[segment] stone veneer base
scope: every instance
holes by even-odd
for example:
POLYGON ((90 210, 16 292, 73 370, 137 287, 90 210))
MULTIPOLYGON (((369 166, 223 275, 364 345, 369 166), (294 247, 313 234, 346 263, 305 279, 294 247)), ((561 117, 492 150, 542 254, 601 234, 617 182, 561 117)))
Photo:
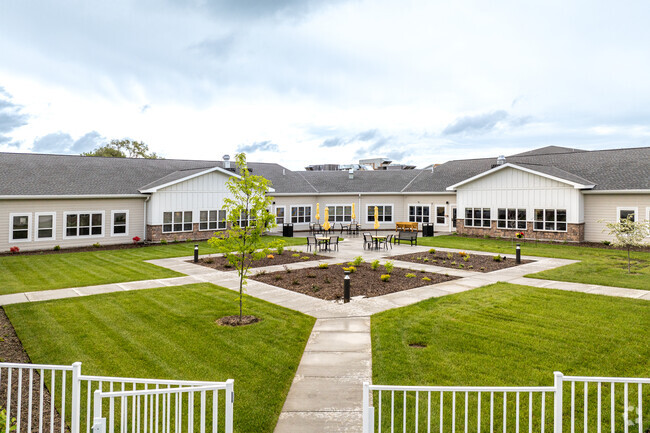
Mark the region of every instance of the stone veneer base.
POLYGON ((518 232, 524 232, 524 239, 531 239, 578 242, 584 241, 584 223, 576 224, 567 224, 567 232, 537 231, 533 230, 533 222, 527 222, 527 229, 503 229, 497 228, 497 221, 491 221, 491 226, 488 228, 464 227, 464 219, 457 219, 457 233, 475 236, 482 236, 487 235, 491 237, 513 238, 518 232))

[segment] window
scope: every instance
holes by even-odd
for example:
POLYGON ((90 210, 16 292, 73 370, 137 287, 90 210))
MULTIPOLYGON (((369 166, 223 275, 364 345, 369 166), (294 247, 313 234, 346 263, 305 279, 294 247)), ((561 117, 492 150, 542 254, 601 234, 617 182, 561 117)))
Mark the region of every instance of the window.
POLYGON ((445 206, 436 206, 436 216, 435 223, 438 224, 445 224, 445 220, 446 220, 445 216, 446 208, 445 206))
POLYGON ((65 237, 78 237, 103 236, 103 212, 89 212, 71 213, 65 212, 65 237))
POLYGON ((618 209, 617 207, 618 218, 622 220, 627 218, 631 216, 631 221, 636 221, 637 208, 627 208, 619 207, 618 209))
POLYGON ((491 212, 490 208, 465 208, 465 214, 464 225, 467 227, 476 227, 491 228, 491 212))
POLYGON ((526 216, 526 209, 501 208, 498 209, 497 222, 497 227, 505 229, 527 229, 526 216))
POLYGON ((327 206, 329 213, 329 218, 331 222, 351 222, 351 216, 352 210, 351 205, 345 206, 347 205, 329 205, 327 206))
POLYGON ((173 212, 163 212, 163 232, 174 232, 191 231, 193 230, 192 219, 192 211, 177 211, 173 212))
POLYGON ((409 208, 409 222, 415 222, 430 223, 430 206, 414 205, 410 205, 409 208))
POLYGON ((30 229, 31 223, 31 213, 25 214, 10 214, 10 225, 11 229, 10 236, 10 241, 25 242, 31 240, 31 233, 30 229))
POLYGON ((55 240, 56 213, 35 213, 36 227, 36 240, 55 240))
POLYGON ((124 210, 125 211, 120 210, 118 211, 112 211, 112 236, 128 236, 128 211, 124 210))
POLYGON ((285 223, 285 207, 283 206, 281 207, 276 207, 276 224, 280 225, 285 223))
POLYGON ((307 206, 291 206, 291 223, 311 223, 311 205, 307 206))
POLYGON ((539 231, 567 231, 567 214, 565 209, 535 209, 534 218, 534 230, 539 231))
POLYGON ((240 215, 235 224, 240 227, 247 227, 255 224, 255 219, 250 217, 246 211, 241 211, 240 215))
POLYGON ((200 215, 199 230, 205 231, 206 230, 218 230, 226 228, 226 210, 211 210, 209 211, 200 211, 200 215))
POLYGON ((374 210, 375 206, 377 206, 378 214, 378 220, 381 224, 381 222, 392 222, 392 214, 393 206, 391 205, 367 205, 367 222, 374 222, 375 218, 374 214, 374 210))

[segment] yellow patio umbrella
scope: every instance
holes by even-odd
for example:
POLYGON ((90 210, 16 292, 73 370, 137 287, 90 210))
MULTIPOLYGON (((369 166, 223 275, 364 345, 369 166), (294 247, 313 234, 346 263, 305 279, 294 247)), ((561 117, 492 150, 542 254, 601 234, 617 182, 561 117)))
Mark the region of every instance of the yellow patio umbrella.
POLYGON ((351 216, 352 221, 356 220, 355 207, 355 203, 352 203, 352 207, 351 216))
POLYGON ((318 202, 316 205, 316 213, 315 218, 318 222, 320 218, 320 207, 318 202))
POLYGON ((324 211, 324 219, 325 221, 323 225, 323 229, 327 231, 329 230, 331 226, 328 220, 329 220, 329 210, 327 206, 324 211))
POLYGON ((375 206, 374 209, 374 229, 377 231, 379 227, 378 208, 378 206, 375 206))

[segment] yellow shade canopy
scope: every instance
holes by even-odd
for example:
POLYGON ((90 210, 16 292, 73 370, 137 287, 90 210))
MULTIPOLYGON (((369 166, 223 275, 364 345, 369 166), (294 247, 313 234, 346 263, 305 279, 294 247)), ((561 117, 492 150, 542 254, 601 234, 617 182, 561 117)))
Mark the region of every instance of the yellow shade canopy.
POLYGON ((324 211, 324 219, 325 221, 323 225, 323 229, 327 231, 328 230, 329 230, 331 226, 328 220, 329 220, 329 210, 327 206, 324 211))
POLYGON ((375 206, 374 209, 374 228, 376 231, 379 227, 378 209, 378 206, 375 206))
POLYGON ((356 220, 355 207, 355 203, 352 203, 351 219, 354 220, 356 220))
POLYGON ((316 210, 315 219, 318 221, 320 218, 320 207, 318 202, 316 205, 316 210))

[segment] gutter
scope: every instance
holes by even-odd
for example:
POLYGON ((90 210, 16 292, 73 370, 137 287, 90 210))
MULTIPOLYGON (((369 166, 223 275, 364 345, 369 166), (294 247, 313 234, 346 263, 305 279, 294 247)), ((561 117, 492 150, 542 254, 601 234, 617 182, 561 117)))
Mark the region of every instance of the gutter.
POLYGON ((115 198, 145 198, 144 194, 97 194, 91 194, 87 195, 0 195, 0 199, 7 200, 26 200, 49 199, 59 199, 63 200, 70 199, 89 199, 100 198, 104 199, 115 198))

